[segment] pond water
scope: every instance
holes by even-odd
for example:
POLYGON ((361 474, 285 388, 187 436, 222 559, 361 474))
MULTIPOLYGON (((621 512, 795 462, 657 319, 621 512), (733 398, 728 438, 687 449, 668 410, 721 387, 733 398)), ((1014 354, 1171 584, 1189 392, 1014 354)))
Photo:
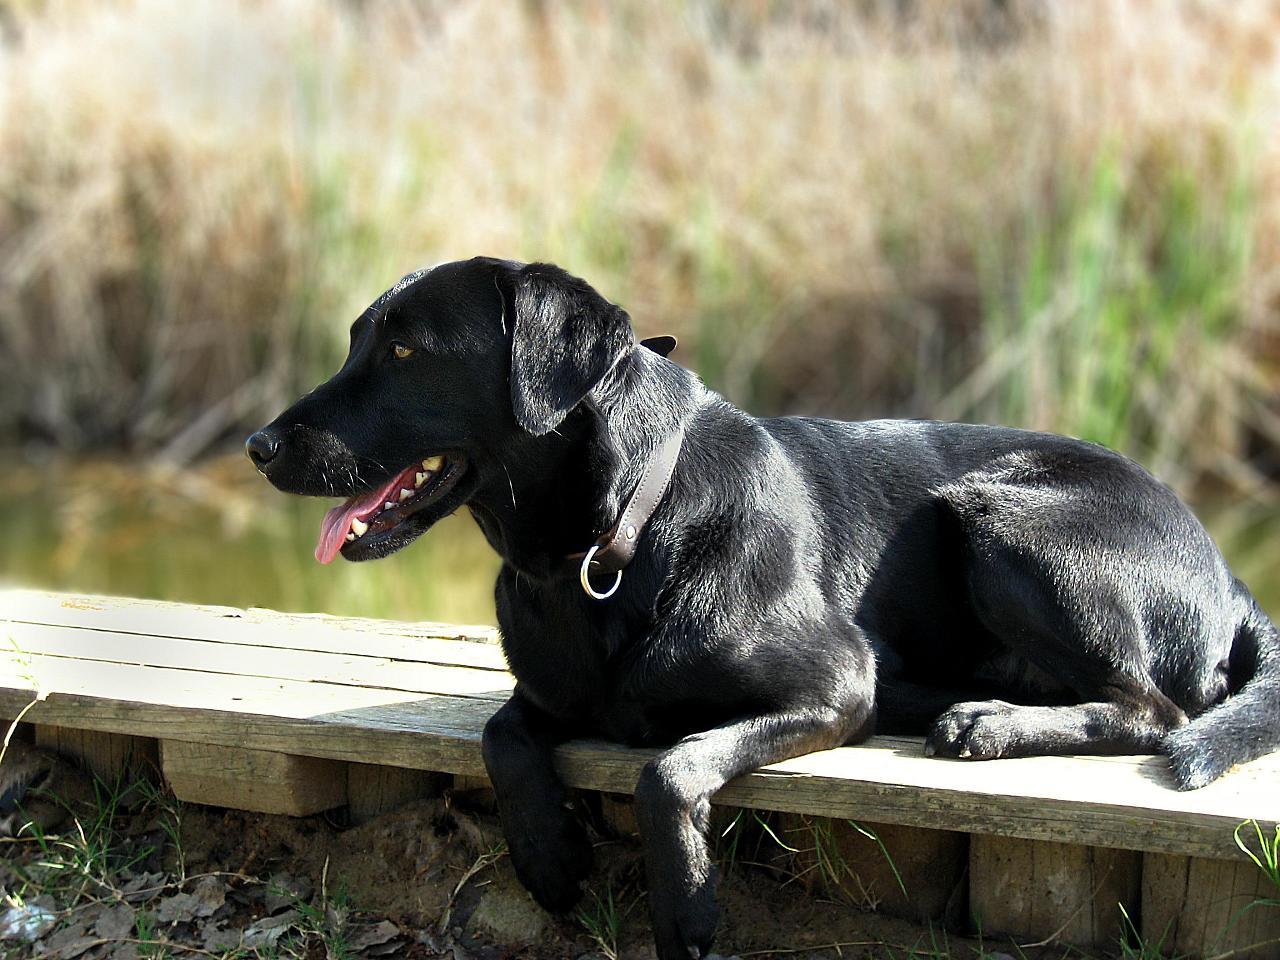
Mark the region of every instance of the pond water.
POLYGON ((493 581, 500 563, 465 510, 446 519, 410 547, 385 562, 318 564, 312 556, 324 512, 335 501, 289 496, 276 491, 258 477, 242 457, 230 457, 185 472, 105 462, 4 471, 0 476, 0 519, 7 533, 0 550, 0 577, 8 581, 49 588, 274 609, 465 623, 493 623, 493 581))
MULTIPOLYGON (((444 520, 403 552, 378 563, 318 565, 312 554, 327 501, 279 494, 258 478, 237 455, 181 471, 108 462, 7 467, 0 472, 0 520, 6 535, 0 541, 0 579, 12 583, 58 589, 287 610, 462 623, 493 623, 492 588, 499 563, 466 510, 444 520)), ((1220 505, 1199 511, 1232 565, 1274 618, 1280 615, 1280 510, 1272 505, 1220 505)))

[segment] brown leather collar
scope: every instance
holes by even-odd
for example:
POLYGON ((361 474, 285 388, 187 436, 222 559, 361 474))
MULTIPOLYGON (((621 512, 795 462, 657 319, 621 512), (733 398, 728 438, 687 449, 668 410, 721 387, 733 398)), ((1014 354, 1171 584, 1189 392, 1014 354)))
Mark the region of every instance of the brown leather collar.
MULTIPOLYGON (((598 538, 592 548, 587 551, 568 555, 566 559, 583 564, 584 588, 587 574, 619 574, 634 557, 643 529, 668 488, 683 443, 684 429, 682 425, 669 435, 658 447, 645 466, 638 485, 627 502, 619 519, 613 526, 598 538)), ((613 593, 598 594, 589 590, 590 595, 602 598, 613 593)))

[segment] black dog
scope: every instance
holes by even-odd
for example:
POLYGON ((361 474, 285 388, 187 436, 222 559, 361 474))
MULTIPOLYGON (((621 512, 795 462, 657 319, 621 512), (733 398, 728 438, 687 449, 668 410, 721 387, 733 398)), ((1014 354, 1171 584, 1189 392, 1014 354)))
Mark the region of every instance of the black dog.
POLYGON ((248 440, 248 455, 276 487, 297 494, 352 497, 327 515, 316 556, 363 560, 389 555, 464 504, 505 561, 495 589, 503 645, 518 687, 485 728, 484 747, 515 869, 541 905, 559 912, 572 906, 590 866, 591 847, 551 766, 555 745, 584 734, 667 749, 643 769, 636 789, 658 953, 663 960, 705 955, 715 931, 714 875, 705 840, 709 798, 727 781, 764 764, 866 738, 874 726, 928 733, 927 752, 976 759, 1055 753, 1166 753, 1180 789, 1207 784, 1233 765, 1280 747, 1280 636, 1185 505, 1134 462, 1086 442, 1005 428, 916 421, 848 423, 806 418, 755 419, 731 405, 659 352, 636 344, 627 314, 557 267, 477 258, 410 275, 376 301, 355 323, 343 369, 248 440), (610 565, 582 561, 602 533, 626 543, 610 565))

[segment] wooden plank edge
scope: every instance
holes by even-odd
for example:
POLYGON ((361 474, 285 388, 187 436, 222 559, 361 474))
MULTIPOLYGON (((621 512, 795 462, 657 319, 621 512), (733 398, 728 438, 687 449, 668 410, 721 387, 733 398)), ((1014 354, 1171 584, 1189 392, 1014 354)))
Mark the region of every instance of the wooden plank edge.
MULTIPOLYGON (((880 822, 991 835, 1223 859, 1238 858, 1233 836, 1236 819, 1204 813, 1160 813, 1099 803, 1087 805, 1035 797, 996 796, 907 784, 888 784, 765 768, 732 782, 716 795, 713 802, 730 806, 880 822)), ((485 775, 480 752, 481 722, 469 721, 436 725, 434 729, 373 729, 355 717, 289 718, 203 709, 189 719, 175 717, 172 707, 59 694, 35 706, 28 718, 41 723, 234 747, 240 747, 473 776, 485 775)), ((557 766, 570 787, 617 793, 632 793, 642 765, 660 751, 635 749, 597 741, 576 741, 558 750, 557 766)), ((0 690, 0 714, 11 708, 14 691, 0 690)), ((467 710, 489 710, 491 703, 469 701, 467 710)))

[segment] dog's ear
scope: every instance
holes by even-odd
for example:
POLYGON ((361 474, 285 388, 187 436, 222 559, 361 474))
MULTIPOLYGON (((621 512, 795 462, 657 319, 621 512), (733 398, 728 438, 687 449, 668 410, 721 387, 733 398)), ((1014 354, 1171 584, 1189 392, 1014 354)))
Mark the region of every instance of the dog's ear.
POLYGON ((517 422, 532 434, 540 436, 554 429, 634 345, 634 337, 628 313, 599 295, 588 283, 550 264, 532 263, 509 272, 513 320, 510 386, 512 405, 517 422))
POLYGON ((678 341, 675 336, 665 335, 660 335, 643 339, 640 342, 641 345, 665 358, 669 356, 678 346, 678 341))

